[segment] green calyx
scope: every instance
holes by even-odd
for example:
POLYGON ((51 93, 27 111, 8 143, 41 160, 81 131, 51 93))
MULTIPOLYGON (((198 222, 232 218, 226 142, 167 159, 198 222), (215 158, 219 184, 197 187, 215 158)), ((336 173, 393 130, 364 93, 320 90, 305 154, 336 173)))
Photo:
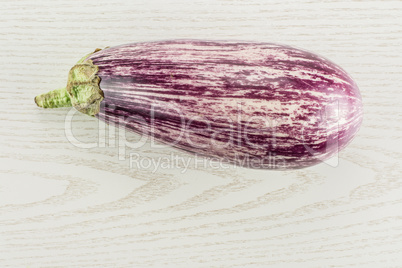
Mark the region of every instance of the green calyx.
POLYGON ((91 60, 89 60, 83 63, 77 64, 70 70, 68 77, 68 81, 66 89, 67 92, 70 97, 72 106, 82 113, 87 114, 92 116, 98 113, 100 108, 100 102, 104 99, 103 92, 99 89, 100 78, 96 75, 98 71, 98 67, 93 64, 91 60))
POLYGON ((40 107, 47 108, 72 107, 85 114, 93 116, 100 112, 100 104, 104 97, 103 93, 99 86, 100 79, 97 75, 99 68, 93 64, 92 60, 84 60, 90 55, 99 51, 101 49, 97 49, 93 52, 85 56, 74 66, 69 70, 67 87, 54 90, 47 93, 36 96, 35 99, 36 104, 40 107))

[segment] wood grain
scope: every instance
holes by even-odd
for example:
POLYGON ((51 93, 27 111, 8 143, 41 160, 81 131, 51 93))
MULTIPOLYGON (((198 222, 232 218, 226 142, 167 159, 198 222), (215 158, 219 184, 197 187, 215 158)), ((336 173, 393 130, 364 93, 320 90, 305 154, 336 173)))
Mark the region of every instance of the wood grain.
POLYGON ((319 267, 402 267, 402 173, 401 118, 402 50, 401 1, 265 1, 261 0, 243 1, 230 0, 206 1, 131 1, 115 0, 91 2, 90 1, 2 1, 0 13, 0 110, 0 173, 0 267, 319 267), (141 137, 98 122, 93 118, 66 109, 44 110, 36 107, 32 99, 38 94, 65 85, 68 69, 81 57, 95 48, 140 41, 164 40, 176 38, 251 40, 283 43, 306 49, 325 56, 346 69, 359 84, 364 104, 364 122, 356 138, 333 162, 295 171, 281 171, 253 170, 230 166, 218 167, 180 151, 149 142, 136 149, 124 148, 124 141, 138 141, 141 137), (97 143, 90 148, 82 148, 70 142, 72 135, 81 143, 97 143), (150 163, 159 159, 166 159, 168 167, 155 169, 150 163), (130 153, 142 160, 142 169, 130 160, 130 153), (65 129, 70 121, 71 133, 65 129))

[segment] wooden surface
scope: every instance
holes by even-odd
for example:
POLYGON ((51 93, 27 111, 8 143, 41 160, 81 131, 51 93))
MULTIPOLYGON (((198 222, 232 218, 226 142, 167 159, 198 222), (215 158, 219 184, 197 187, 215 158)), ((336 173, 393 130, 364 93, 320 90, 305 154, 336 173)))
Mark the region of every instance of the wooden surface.
MULTIPOLYGON (((402 267, 402 208, 401 151, 402 51, 402 1, 266 1, 262 0, 166 1, 2 1, 0 13, 0 120, 0 267, 323 267, 402 267), (364 122, 356 138, 333 162, 295 171, 269 171, 204 165, 200 159, 168 147, 156 147, 149 142, 137 149, 121 147, 123 131, 97 123, 96 119, 75 113, 69 109, 45 110, 36 107, 33 100, 36 95, 65 85, 68 70, 81 57, 95 48, 133 42, 172 39, 177 38, 228 39, 277 42, 303 48, 324 55, 346 69, 359 85, 364 103, 364 122), (170 160, 165 168, 153 169, 152 160, 172 157, 191 162, 187 170, 183 162, 170 160), (141 169, 129 157, 132 153, 143 164, 141 169), (81 146, 94 141, 96 146, 81 146)), ((139 136, 126 133, 129 141, 139 140, 139 136)))

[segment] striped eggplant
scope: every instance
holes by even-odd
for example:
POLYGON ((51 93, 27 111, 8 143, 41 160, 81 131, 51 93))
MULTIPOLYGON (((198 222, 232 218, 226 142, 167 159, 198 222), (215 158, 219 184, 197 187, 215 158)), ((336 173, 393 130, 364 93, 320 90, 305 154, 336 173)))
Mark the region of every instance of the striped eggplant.
POLYGON ((315 54, 288 46, 270 43, 227 41, 172 40, 127 44, 95 51, 82 58, 69 72, 67 87, 37 96, 35 101, 39 107, 50 108, 72 106, 86 114, 94 116, 106 122, 123 126, 135 132, 152 136, 162 142, 196 154, 221 159, 227 162, 251 168, 278 169, 300 168, 310 166, 330 158, 347 145, 355 135, 362 123, 362 100, 357 85, 345 71, 329 60, 315 54))

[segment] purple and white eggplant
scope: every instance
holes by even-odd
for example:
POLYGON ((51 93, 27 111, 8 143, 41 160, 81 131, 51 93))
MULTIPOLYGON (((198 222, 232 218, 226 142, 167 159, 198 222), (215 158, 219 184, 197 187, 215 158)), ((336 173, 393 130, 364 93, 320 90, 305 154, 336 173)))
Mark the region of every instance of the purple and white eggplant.
POLYGON ((362 102, 358 87, 348 74, 338 66, 324 58, 306 51, 287 46, 269 43, 222 41, 175 40, 129 44, 97 50, 81 59, 70 71, 67 87, 37 96, 35 100, 38 106, 46 108, 73 106, 82 112, 109 123, 120 124, 135 132, 152 136, 160 141, 181 149, 205 156, 217 157, 238 165, 254 168, 278 169, 307 167, 328 159, 348 144, 357 132, 362 121, 362 102))

